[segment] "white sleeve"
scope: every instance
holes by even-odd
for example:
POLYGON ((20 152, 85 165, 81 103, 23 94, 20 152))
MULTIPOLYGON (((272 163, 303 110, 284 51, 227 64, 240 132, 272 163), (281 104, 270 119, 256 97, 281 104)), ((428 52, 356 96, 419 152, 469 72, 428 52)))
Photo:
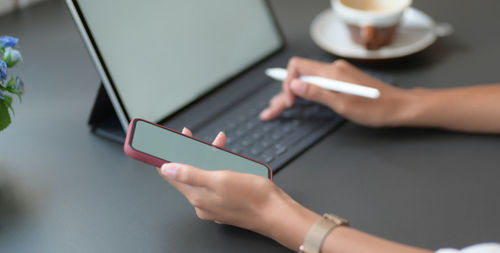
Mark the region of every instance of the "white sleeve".
POLYGON ((438 253, 500 253, 500 244, 498 243, 482 243, 484 244, 480 244, 467 247, 461 250, 453 249, 441 249, 435 252, 438 253))

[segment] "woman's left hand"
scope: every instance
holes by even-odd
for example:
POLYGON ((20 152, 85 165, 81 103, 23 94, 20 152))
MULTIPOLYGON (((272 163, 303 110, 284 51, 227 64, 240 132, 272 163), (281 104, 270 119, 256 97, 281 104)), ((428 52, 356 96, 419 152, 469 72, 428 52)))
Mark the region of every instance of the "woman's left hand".
MULTIPOLYGON (((292 199, 271 181, 264 177, 225 170, 215 171, 208 171, 183 164, 167 163, 157 170, 161 176, 185 196, 194 207, 197 215, 200 219, 213 221, 224 224, 232 225, 251 230, 272 238, 287 246, 296 246, 297 241, 301 241, 307 230, 318 217, 315 213, 303 207, 292 199), (291 225, 294 227, 286 227, 291 225)), ((220 132, 212 144, 219 147, 225 146, 226 135, 220 132)), ((182 133, 192 137, 192 132, 185 128, 182 133)))
MULTIPOLYGON (((189 165, 172 163, 167 163, 158 170, 161 176, 183 194, 194 207, 197 215, 200 219, 207 220, 212 220, 218 223, 229 224, 252 230, 259 230, 262 213, 271 205, 276 195, 280 195, 280 190, 268 179, 263 177, 224 170, 218 171, 208 171, 193 167, 189 165)), ((212 144, 218 147, 224 147, 226 139, 225 133, 220 132, 212 144)), ((192 136, 191 130, 184 128, 182 133, 188 136, 192 136)))

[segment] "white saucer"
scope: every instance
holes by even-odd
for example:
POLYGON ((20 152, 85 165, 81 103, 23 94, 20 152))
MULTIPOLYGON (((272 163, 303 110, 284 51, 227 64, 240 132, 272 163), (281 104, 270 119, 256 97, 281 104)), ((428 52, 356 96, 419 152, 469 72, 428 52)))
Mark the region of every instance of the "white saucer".
POLYGON ((310 32, 313 40, 320 48, 336 55, 348 58, 363 59, 386 59, 402 57, 421 51, 428 47, 436 41, 437 36, 445 36, 451 32, 451 26, 445 27, 437 27, 433 19, 423 12, 414 8, 410 8, 404 13, 402 21, 396 35, 396 37, 392 44, 377 50, 368 50, 352 41, 348 30, 344 23, 335 15, 331 9, 328 9, 319 14, 313 21, 310 28, 310 32))

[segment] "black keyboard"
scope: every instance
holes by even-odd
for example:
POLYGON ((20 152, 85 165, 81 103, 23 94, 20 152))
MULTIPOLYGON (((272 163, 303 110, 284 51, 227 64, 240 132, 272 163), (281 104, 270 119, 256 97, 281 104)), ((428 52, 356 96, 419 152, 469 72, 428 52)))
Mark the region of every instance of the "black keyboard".
MULTIPOLYGON (((275 120, 268 122, 261 121, 259 115, 262 110, 267 107, 271 98, 281 91, 281 82, 269 81, 259 86, 254 93, 240 99, 238 103, 219 114, 214 120, 194 129, 195 135, 208 142, 212 142, 219 131, 224 131, 227 136, 226 148, 234 152, 238 153, 269 165, 275 172, 281 168, 342 123, 344 119, 329 108, 320 104, 299 98, 292 108, 287 109, 275 120)), ((387 83, 395 84, 395 80, 391 77, 366 69, 365 72, 387 83)))
MULTIPOLYGON (((269 122, 263 122, 258 117, 261 111, 268 106, 270 99, 281 91, 281 83, 269 80, 267 82, 257 85, 255 91, 244 97, 240 97, 235 104, 226 109, 219 112, 208 121, 192 127, 195 136, 207 142, 211 143, 215 137, 220 131, 224 131, 227 136, 226 148, 232 151, 262 162, 268 164, 275 172, 283 167, 292 160, 341 124, 345 120, 328 108, 320 104, 298 98, 293 107, 286 110, 277 118, 269 122)), ((125 137, 117 118, 106 121, 101 125, 93 127, 96 134, 121 142, 125 141, 125 137)), ((387 83, 395 85, 395 80, 391 77, 364 68, 363 71, 387 83)), ((108 109, 112 109, 111 103, 108 109)))
POLYGON ((265 123, 259 119, 260 112, 267 107, 270 99, 280 91, 281 85, 277 83, 268 83, 263 85, 252 95, 241 100, 238 104, 222 113, 213 121, 208 123, 199 129, 195 129, 195 135, 201 137, 203 141, 211 142, 219 131, 224 131, 227 136, 226 148, 232 151, 268 164, 275 171, 281 168, 299 154, 305 150, 342 122, 344 120, 330 109, 320 104, 301 99, 297 100, 293 107, 286 110, 276 119, 265 123))

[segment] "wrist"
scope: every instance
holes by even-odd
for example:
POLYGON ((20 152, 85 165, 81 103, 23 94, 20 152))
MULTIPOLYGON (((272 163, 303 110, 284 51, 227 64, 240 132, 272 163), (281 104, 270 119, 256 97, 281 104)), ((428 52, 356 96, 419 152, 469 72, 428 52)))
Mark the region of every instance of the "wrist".
POLYGON ((263 211, 264 216, 262 219, 264 225, 263 228, 264 230, 262 234, 273 239, 283 245, 295 251, 297 251, 299 247, 303 242, 307 233, 314 223, 320 219, 320 215, 317 214, 296 202, 283 192, 279 191, 275 196, 275 200, 269 210, 263 211))
POLYGON ((434 102, 432 98, 435 91, 427 89, 421 88, 415 88, 415 89, 404 91, 406 92, 403 99, 403 102, 397 117, 397 124, 394 126, 420 127, 424 126, 427 120, 431 115, 431 110, 434 106, 433 105, 434 102))

